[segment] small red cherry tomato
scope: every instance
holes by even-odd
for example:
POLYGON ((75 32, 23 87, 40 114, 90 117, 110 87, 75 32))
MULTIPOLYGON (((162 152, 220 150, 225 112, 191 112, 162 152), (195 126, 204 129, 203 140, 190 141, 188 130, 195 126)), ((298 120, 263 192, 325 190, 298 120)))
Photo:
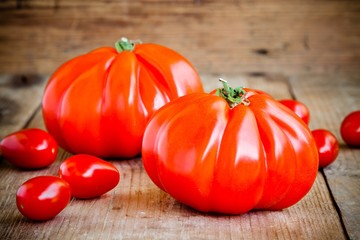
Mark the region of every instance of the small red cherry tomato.
POLYGON ((309 110, 304 103, 291 99, 283 99, 278 101, 293 111, 298 116, 308 125, 310 120, 310 114, 309 110))
POLYGON ((38 176, 27 181, 21 185, 16 194, 16 203, 19 210, 24 216, 30 219, 39 221, 52 219, 64 209, 68 204, 71 198, 71 193, 70 188, 67 182, 58 177, 52 176, 38 176))
POLYGON ((327 166, 333 162, 334 162, 338 155, 339 151, 339 145, 337 139, 330 131, 323 129, 317 129, 312 131, 312 134, 315 140, 317 147, 319 155, 319 168, 322 168, 327 166))
POLYGON ((340 129, 340 132, 342 137, 346 144, 350 146, 356 147, 360 147, 360 110, 352 112, 346 116, 342 122, 340 129))
POLYGON ((25 129, 18 131, 6 136, 0 143, 0 146, 3 157, 8 161, 14 165, 21 168, 30 169, 34 169, 46 167, 52 164, 55 160, 57 155, 58 149, 57 143, 51 135, 40 129, 34 129, 25 129))
POLYGON ((103 160, 94 156, 83 154, 79 154, 68 158, 60 165, 59 176, 68 182, 71 188, 72 196, 85 199, 97 197, 102 195, 114 188, 118 183, 120 179, 120 175, 119 172, 115 166, 109 162, 103 160))

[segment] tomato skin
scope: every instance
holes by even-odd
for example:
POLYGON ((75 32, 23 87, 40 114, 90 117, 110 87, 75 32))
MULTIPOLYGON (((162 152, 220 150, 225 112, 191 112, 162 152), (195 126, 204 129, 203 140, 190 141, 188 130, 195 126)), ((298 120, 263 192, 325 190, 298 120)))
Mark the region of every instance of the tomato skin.
POLYGON ((292 99, 283 99, 278 101, 280 102, 280 103, 287 107, 291 110, 299 117, 304 121, 304 123, 308 125, 310 120, 310 112, 306 105, 299 101, 292 99))
POLYGON ((169 101, 192 92, 203 92, 202 84, 198 75, 191 63, 179 54, 168 48, 159 45, 147 43, 148 44, 137 44, 132 51, 125 51, 118 53, 113 47, 103 47, 77 57, 63 64, 50 78, 43 97, 42 110, 45 124, 48 130, 58 142, 61 147, 70 152, 76 154, 80 153, 93 155, 102 158, 129 158, 139 155, 141 151, 141 145, 144 129, 149 119, 154 112, 169 101))
POLYGON ((360 110, 349 113, 345 118, 344 118, 341 124, 340 129, 341 136, 347 145, 354 147, 360 147, 360 110))
POLYGON ((231 109, 226 101, 220 97, 204 93, 193 93, 175 100, 158 110, 151 119, 145 131, 143 142, 142 157, 144 167, 153 182, 160 188, 179 201, 200 211, 233 214, 244 213, 253 209, 267 209, 276 210, 288 207, 299 201, 310 189, 315 180, 318 169, 318 155, 314 140, 309 129, 295 114, 266 94, 250 89, 246 89, 250 106, 240 104, 231 109))
POLYGON ((52 176, 38 176, 27 181, 20 186, 16 194, 16 203, 19 211, 26 217, 33 220, 41 221, 48 220, 53 218, 61 212, 68 204, 71 198, 70 188, 67 182, 63 180, 58 177, 52 176))
POLYGON ((115 166, 109 162, 103 160, 93 156, 84 154, 79 154, 68 158, 60 165, 59 174, 60 177, 69 183, 71 189, 72 195, 77 198, 87 199, 97 197, 102 195, 114 188, 119 183, 120 177, 119 172, 115 166))
POLYGON ((339 152, 339 146, 337 138, 329 131, 325 129, 317 129, 312 131, 312 134, 315 140, 317 146, 319 157, 319 168, 323 168, 327 166, 336 160, 337 157, 339 152))
POLYGON ((8 135, 0 142, 0 146, 3 157, 8 161, 14 165, 20 168, 29 169, 34 169, 43 168, 48 166, 52 164, 56 159, 58 148, 57 143, 51 135, 40 129, 33 128, 29 129, 24 129, 13 133, 8 135))

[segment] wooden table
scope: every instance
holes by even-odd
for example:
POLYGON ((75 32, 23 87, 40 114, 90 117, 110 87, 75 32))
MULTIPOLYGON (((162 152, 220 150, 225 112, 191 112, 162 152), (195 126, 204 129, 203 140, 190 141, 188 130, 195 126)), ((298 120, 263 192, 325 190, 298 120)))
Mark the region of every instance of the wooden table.
MULTIPOLYGON (((319 172, 315 183, 310 192, 299 203, 282 211, 255 211, 238 216, 199 213, 181 204, 157 188, 150 180, 142 166, 141 158, 126 160, 110 160, 121 171, 121 181, 115 189, 99 198, 90 200, 72 199, 70 205, 54 219, 46 222, 35 222, 27 220, 17 211, 15 203, 15 192, 22 182, 32 177, 42 175, 56 175, 61 162, 71 154, 61 151, 58 155, 58 160, 48 168, 34 171, 22 171, 10 165, 4 160, 0 163, 0 202, 1 206, 0 225, 0 239, 277 239, 358 239, 360 235, 359 229, 360 219, 360 193, 359 180, 360 150, 347 147, 342 141, 339 134, 340 123, 345 114, 360 107, 360 77, 342 77, 344 78, 315 76, 302 79, 285 79, 279 76, 257 77, 246 77, 238 75, 223 75, 233 86, 236 82, 241 85, 265 90, 278 99, 295 97, 307 104, 311 112, 311 128, 325 128, 331 130, 339 139, 341 146, 340 153, 336 162, 319 172)), ((40 108, 40 100, 47 77, 9 76, 0 77, 0 98, 3 102, 0 132, 1 136, 21 128, 35 127, 44 128, 40 108)), ((218 86, 217 75, 201 75, 206 91, 218 86)))
POLYGON ((227 79, 230 84, 256 88, 268 92, 276 99, 295 98, 305 103, 311 111, 310 129, 326 128, 335 134, 341 146, 339 156, 333 164, 319 171, 316 181, 308 195, 295 205, 281 211, 254 211, 238 216, 199 213, 176 201, 153 184, 142 167, 141 158, 125 160, 111 160, 121 173, 121 181, 115 189, 99 198, 88 200, 72 199, 68 207, 52 220, 44 222, 29 221, 18 212, 15 202, 15 194, 19 186, 29 178, 41 175, 55 175, 61 162, 71 154, 61 150, 55 163, 47 168, 34 171, 21 171, 2 159, 0 163, 0 239, 360 239, 360 149, 348 148, 341 139, 339 131, 340 124, 345 115, 360 108, 360 2, 348 0, 295 0, 291 1, 275 0, 260 1, 224 0, 128 0, 118 1, 98 0, 94 1, 68 0, 7 0, 0 3, 0 138, 16 130, 33 127, 44 128, 41 113, 41 99, 48 76, 64 61, 100 46, 107 45, 122 36, 165 45, 174 49, 186 56, 200 72, 205 89, 209 91, 218 86, 218 76, 227 79))

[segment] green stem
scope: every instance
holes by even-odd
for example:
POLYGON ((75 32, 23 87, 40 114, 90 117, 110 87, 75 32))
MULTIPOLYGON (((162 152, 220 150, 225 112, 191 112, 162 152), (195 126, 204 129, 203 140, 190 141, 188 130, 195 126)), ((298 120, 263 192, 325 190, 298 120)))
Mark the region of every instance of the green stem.
POLYGON ((242 104, 246 106, 247 106, 251 103, 250 102, 246 97, 246 91, 241 87, 233 88, 228 85, 227 81, 221 78, 218 80, 223 83, 223 88, 218 88, 216 92, 216 95, 221 97, 225 99, 228 103, 231 108, 232 108, 238 105, 238 104, 242 104))
POLYGON ((127 38, 123 37, 120 40, 115 43, 115 49, 116 49, 118 53, 120 53, 124 51, 133 51, 134 48, 136 44, 140 43, 142 42, 138 40, 132 41, 134 40, 128 40, 127 38))

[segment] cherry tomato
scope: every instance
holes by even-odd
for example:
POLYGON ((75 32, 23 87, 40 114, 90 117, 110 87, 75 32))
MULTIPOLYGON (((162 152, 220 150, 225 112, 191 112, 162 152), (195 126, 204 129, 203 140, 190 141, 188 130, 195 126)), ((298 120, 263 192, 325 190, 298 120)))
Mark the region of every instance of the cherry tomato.
POLYGON ((339 145, 337 139, 330 131, 323 129, 317 129, 312 131, 312 133, 316 143, 319 155, 319 168, 322 168, 327 166, 333 162, 334 162, 338 155, 339 151, 339 145))
POLYGON ((348 145, 356 147, 360 147, 360 110, 352 112, 346 116, 342 122, 340 129, 340 132, 343 139, 348 145))
POLYGON ((16 203, 19 210, 24 216, 30 219, 35 220, 48 220, 53 218, 63 210, 68 204, 71 198, 70 188, 67 182, 58 177, 52 176, 38 176, 27 181, 21 185, 16 194, 16 203))
POLYGON ((308 125, 310 120, 310 114, 309 110, 304 103, 291 99, 284 99, 278 101, 293 111, 298 116, 308 125))
POLYGON ((120 175, 119 172, 115 166, 109 162, 103 160, 94 156, 83 154, 78 154, 80 155, 75 155, 69 158, 62 163, 60 167, 59 174, 60 177, 68 182, 70 186, 73 196, 77 198, 92 198, 100 196, 104 194, 114 188, 118 183, 120 179, 120 175))
POLYGON ((5 137, 0 143, 0 147, 4 158, 11 163, 16 166, 22 168, 30 169, 34 169, 46 167, 52 164, 55 160, 57 155, 58 149, 57 143, 52 136, 43 130, 33 128, 35 129, 24 129, 13 133, 5 137))

